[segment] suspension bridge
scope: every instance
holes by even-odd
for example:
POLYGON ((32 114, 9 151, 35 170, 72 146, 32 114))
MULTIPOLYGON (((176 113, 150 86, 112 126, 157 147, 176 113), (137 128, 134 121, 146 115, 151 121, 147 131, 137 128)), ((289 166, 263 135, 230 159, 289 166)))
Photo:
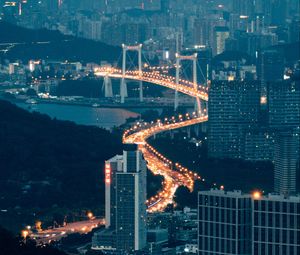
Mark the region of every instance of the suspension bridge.
POLYGON ((127 80, 132 80, 139 83, 139 98, 142 103, 143 99, 143 82, 147 82, 156 85, 165 87, 175 91, 174 104, 174 110, 177 110, 179 105, 178 93, 183 93, 195 99, 195 111, 192 113, 182 114, 154 122, 149 123, 141 122, 137 123, 123 134, 123 143, 137 144, 139 149, 143 154, 146 161, 148 169, 156 175, 158 174, 164 177, 163 185, 160 192, 146 201, 149 212, 163 211, 169 204, 174 202, 174 196, 178 187, 183 186, 187 187, 191 191, 193 191, 195 180, 200 180, 201 178, 198 174, 184 167, 178 163, 168 159, 146 142, 148 138, 162 132, 191 126, 206 122, 208 118, 207 112, 208 92, 207 86, 198 84, 197 79, 197 53, 189 56, 176 54, 176 62, 175 67, 177 72, 175 77, 158 72, 154 68, 149 68, 143 71, 142 58, 142 45, 130 46, 122 45, 122 69, 114 67, 106 66, 95 68, 95 75, 104 78, 105 97, 112 97, 112 84, 111 79, 120 79, 120 89, 121 103, 124 103, 127 96, 127 80), (191 61, 193 65, 193 81, 180 78, 181 61, 191 61), (138 66, 137 70, 126 70, 127 61, 126 57, 128 51, 137 51, 138 55, 138 66))

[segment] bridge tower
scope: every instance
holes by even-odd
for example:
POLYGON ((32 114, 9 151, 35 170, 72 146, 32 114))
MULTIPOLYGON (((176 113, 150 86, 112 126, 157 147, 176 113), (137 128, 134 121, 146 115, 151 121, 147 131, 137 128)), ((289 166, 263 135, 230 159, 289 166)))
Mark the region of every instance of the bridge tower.
MULTIPOLYGON (((122 63, 122 77, 120 86, 121 102, 122 103, 126 102, 125 101, 125 97, 127 97, 128 96, 127 91, 127 87, 125 78, 126 72, 126 55, 127 51, 137 51, 138 53, 138 68, 139 76, 142 76, 142 44, 141 44, 134 46, 130 46, 123 44, 122 45, 123 54, 122 63)), ((139 94, 140 102, 144 101, 143 100, 143 86, 142 81, 139 81, 139 94)))
MULTIPOLYGON (((176 81, 176 86, 180 85, 179 84, 180 68, 180 64, 182 60, 188 60, 193 62, 193 85, 195 90, 198 90, 197 79, 197 53, 193 53, 195 54, 189 56, 181 55, 178 53, 176 53, 176 81)), ((178 91, 176 88, 175 93, 175 99, 174 110, 176 111, 178 107, 178 91)), ((201 114, 201 103, 199 98, 196 98, 196 105, 198 112, 198 114, 201 114)))
POLYGON ((106 98, 109 97, 113 97, 112 83, 110 78, 109 78, 107 74, 104 78, 103 87, 104 85, 104 94, 106 98))

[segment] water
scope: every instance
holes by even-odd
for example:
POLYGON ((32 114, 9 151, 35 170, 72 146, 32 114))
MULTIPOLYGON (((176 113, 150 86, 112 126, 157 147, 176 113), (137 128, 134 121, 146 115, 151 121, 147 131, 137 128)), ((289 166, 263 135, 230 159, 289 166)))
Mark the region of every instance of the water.
POLYGON ((42 103, 34 105, 31 105, 23 103, 17 103, 18 106, 31 111, 36 111, 41 113, 46 114, 53 118, 61 120, 67 120, 72 121, 78 124, 87 125, 92 125, 109 129, 115 126, 119 126, 125 123, 127 118, 133 117, 137 117, 140 115, 138 113, 118 108, 97 108, 89 107, 74 105, 68 105, 52 104, 42 103))

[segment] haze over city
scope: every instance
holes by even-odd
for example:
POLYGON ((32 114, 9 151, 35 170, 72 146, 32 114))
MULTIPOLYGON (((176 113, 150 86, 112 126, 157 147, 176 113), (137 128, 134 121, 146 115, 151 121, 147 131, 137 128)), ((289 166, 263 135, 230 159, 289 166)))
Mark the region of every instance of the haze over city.
POLYGON ((300 251, 300 173, 299 166, 300 142, 300 0, 20 0, 0 1, 0 255, 72 255, 76 254, 95 255, 233 255, 298 255, 300 251))

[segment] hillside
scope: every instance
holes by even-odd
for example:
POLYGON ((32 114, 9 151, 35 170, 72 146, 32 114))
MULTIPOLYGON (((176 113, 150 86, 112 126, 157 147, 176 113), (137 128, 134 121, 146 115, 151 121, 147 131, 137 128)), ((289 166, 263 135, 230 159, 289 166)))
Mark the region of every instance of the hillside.
POLYGON ((122 151, 121 138, 97 127, 82 126, 66 121, 59 121, 38 113, 30 113, 6 101, 0 100, 0 205, 0 209, 29 209, 34 208, 35 212, 39 210, 46 210, 51 207, 80 208, 101 208, 104 202, 104 183, 103 173, 104 161, 122 151))
MULTIPOLYGON (((67 214, 67 221, 82 219, 85 215, 85 210, 92 210, 96 215, 103 216, 104 210, 104 161, 117 154, 122 154, 121 132, 117 131, 113 133, 101 128, 90 126, 78 125, 72 122, 52 119, 48 116, 35 112, 31 113, 12 104, 7 101, 0 100, 0 218, 0 224, 12 231, 18 232, 22 226, 32 223, 38 219, 43 220, 44 227, 54 221, 61 222, 67 214)), ((147 171, 147 191, 148 197, 153 196, 161 187, 162 177, 147 171)))
POLYGON ((31 59, 40 59, 63 60, 89 62, 94 62, 107 61, 112 62, 117 60, 121 52, 121 48, 107 45, 103 43, 71 36, 66 36, 57 31, 50 31, 45 29, 35 30, 24 28, 2 21, 0 21, 0 45, 1 43, 0 50, 8 49, 8 45, 4 45, 2 44, 12 43, 16 44, 6 52, 0 51, 0 58, 3 58, 13 60, 20 59, 26 62, 31 59))

